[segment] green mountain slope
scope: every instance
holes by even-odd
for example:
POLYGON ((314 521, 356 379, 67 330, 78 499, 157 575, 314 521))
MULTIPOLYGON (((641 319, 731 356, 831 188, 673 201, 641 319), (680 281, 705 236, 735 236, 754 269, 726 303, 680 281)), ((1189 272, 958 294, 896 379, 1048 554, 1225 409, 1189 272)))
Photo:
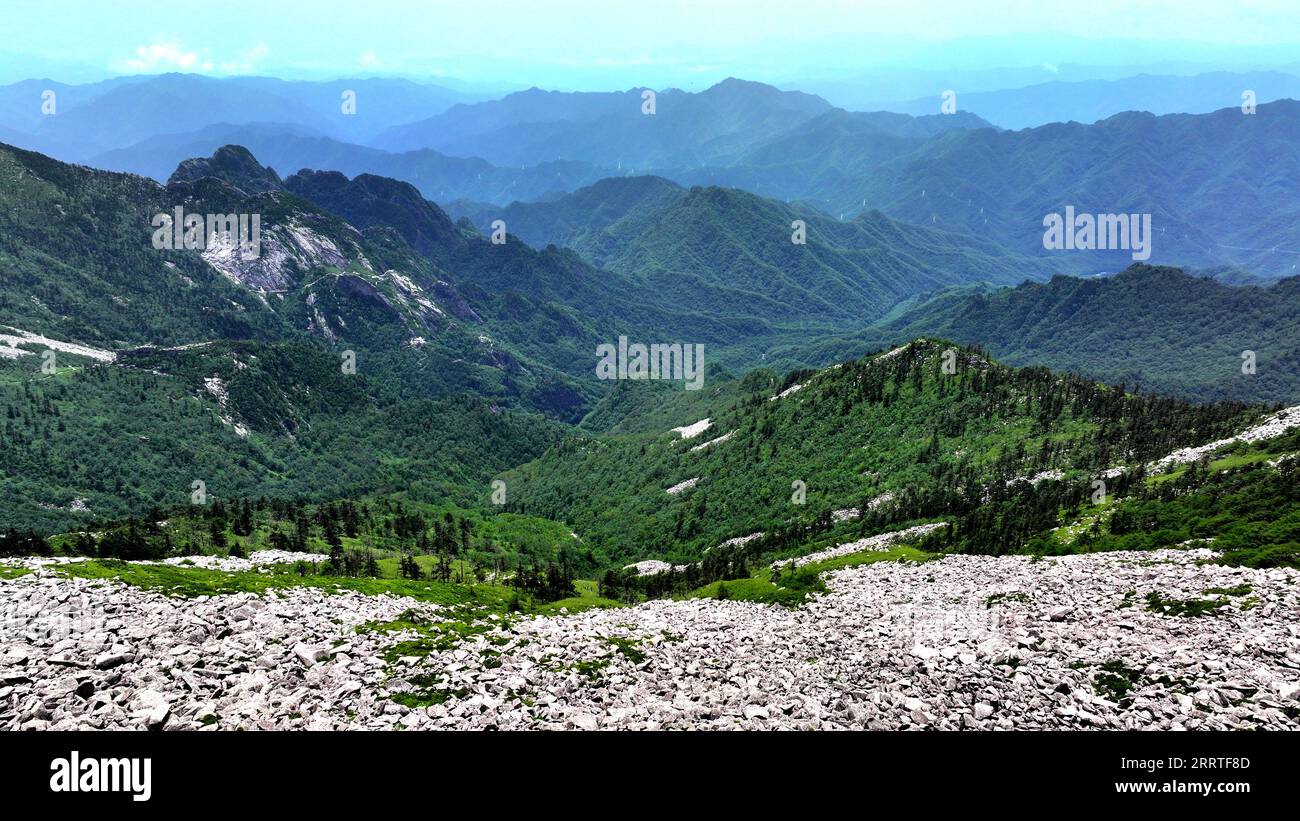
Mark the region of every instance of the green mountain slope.
POLYGON ((337 357, 307 343, 221 343, 188 349, 139 349, 125 354, 122 364, 102 364, 66 355, 55 374, 34 373, 31 362, 0 360, 0 495, 0 528, 33 528, 47 532, 190 502, 197 480, 212 498, 273 497, 324 500, 366 492, 406 492, 427 500, 471 500, 487 487, 493 474, 538 453, 559 437, 562 427, 537 415, 505 410, 477 397, 403 398, 382 378, 341 373, 337 357))
MULTIPOLYGON (((490 474, 534 455, 557 434, 557 418, 577 420, 607 386, 590 377, 595 330, 575 309, 507 290, 489 292, 471 280, 463 288, 405 240, 401 230, 376 220, 360 228, 286 190, 279 176, 238 147, 183 164, 167 188, 140 178, 70 166, 16 149, 0 148, 4 229, 0 244, 7 275, 0 287, 0 404, 5 410, 0 479, 6 491, 0 526, 63 528, 91 516, 117 516, 184 501, 193 480, 203 480, 216 496, 270 494, 331 498, 372 489, 422 488, 427 497, 468 498, 490 474), (165 251, 152 248, 152 217, 180 207, 189 214, 256 214, 261 218, 260 255, 229 247, 165 251), (538 360, 510 344, 512 332, 525 339, 538 360)), ((462 258, 490 247, 471 231, 462 258)), ((507 260, 483 257, 476 271, 507 279, 491 269, 507 260)), ((517 252, 539 254, 516 242, 517 252)))
MULTIPOLYGON (((225 147, 210 157, 183 162, 166 188, 136 177, 69 166, 17 149, 0 149, 0 166, 14 184, 3 187, 5 227, 0 252, 14 273, 0 290, 0 325, 110 350, 141 345, 180 345, 224 339, 309 339, 334 351, 357 350, 416 395, 439 396, 466 390, 574 419, 603 386, 567 377, 560 368, 578 369, 577 352, 593 350, 598 334, 573 309, 548 304, 545 298, 515 300, 505 292, 519 269, 482 239, 472 244, 454 226, 444 226, 460 244, 455 268, 472 268, 471 300, 451 276, 406 240, 420 244, 419 230, 432 231, 440 211, 410 215, 405 223, 378 207, 365 185, 411 187, 373 177, 347 190, 357 203, 345 208, 341 199, 326 204, 358 220, 358 225, 287 190, 278 176, 240 147, 225 147), (155 250, 151 244, 155 214, 171 215, 177 206, 190 214, 258 214, 261 223, 260 254, 214 249, 155 250), (539 332, 558 342, 555 361, 535 342, 539 332), (512 334, 529 348, 527 353, 512 345, 512 334)), ((569 268, 534 263, 533 268, 566 276, 569 268)), ((590 366, 585 357, 580 370, 585 378, 590 366)))
POLYGON ((5 273, 0 290, 0 323, 37 333, 108 347, 124 344, 151 342, 173 344, 218 337, 264 337, 276 334, 279 324, 273 313, 256 295, 235 285, 192 253, 159 252, 150 246, 150 220, 156 213, 171 213, 174 204, 163 187, 141 178, 69 166, 31 152, 0 146, 0 263, 5 273))
POLYGON ((536 461, 506 475, 509 510, 567 522, 600 554, 615 563, 653 557, 677 561, 699 558, 705 550, 732 538, 782 529, 800 521, 829 529, 835 510, 868 509, 860 524, 864 529, 981 511, 1008 515, 988 551, 1009 545, 1056 520, 1058 500, 1021 510, 1015 507, 1025 491, 1049 482, 1068 487, 1076 500, 1087 497, 1089 482, 1111 468, 1137 465, 1177 448, 1234 432, 1260 412, 1238 404, 1198 405, 1156 397, 1129 396, 1091 381, 1054 374, 1044 369, 1015 369, 989 361, 977 351, 922 340, 899 349, 818 372, 793 372, 781 383, 754 377, 723 390, 736 392, 725 408, 710 407, 708 428, 688 438, 667 429, 608 437, 572 436, 536 461), (941 372, 949 349, 956 373, 941 372))
POLYGON ((1009 283, 1047 275, 1046 264, 1002 251, 995 244, 973 236, 954 235, 894 221, 876 211, 843 223, 813 209, 783 204, 734 189, 682 189, 659 177, 606 180, 575 193, 538 203, 516 203, 502 210, 481 206, 472 213, 484 228, 497 218, 518 229, 525 240, 568 245, 599 266, 648 284, 654 293, 683 305, 707 306, 716 314, 775 324, 858 325, 882 315, 898 301, 941 285, 982 281, 1009 283), (794 221, 802 220, 806 227, 806 245, 792 242, 794 221))
POLYGON ((548 245, 598 247, 615 242, 614 236, 602 237, 602 231, 626 218, 637 222, 653 218, 657 212, 685 196, 687 190, 666 178, 653 176, 608 177, 568 194, 534 202, 516 201, 504 206, 461 201, 448 204, 449 214, 467 218, 482 230, 498 219, 505 221, 511 232, 533 247, 543 248, 548 245))
POLYGON ((1170 268, 1137 265, 1113 277, 1085 279, 1058 276, 1046 283, 1025 283, 1011 289, 957 289, 932 296, 856 335, 814 343, 803 351, 808 361, 834 361, 872 347, 931 334, 981 346, 1010 364, 1034 364, 1081 373, 1109 382, 1200 401, 1229 400, 1300 403, 1300 278, 1285 279, 1270 287, 1232 286, 1170 268), (1242 373, 1244 351, 1255 353, 1255 373, 1242 373))
POLYGON ((695 189, 654 215, 637 215, 608 227, 599 239, 589 238, 577 245, 578 251, 613 271, 636 271, 661 288, 717 288, 735 302, 731 309, 774 318, 794 315, 806 320, 840 320, 856 323, 878 317, 900 300, 936 285, 978 281, 1017 282, 1043 274, 1045 269, 975 237, 954 235, 899 223, 875 211, 846 223, 733 189, 695 189), (792 243, 792 224, 801 219, 807 228, 807 244, 792 243), (605 237, 619 238, 606 244, 605 237))

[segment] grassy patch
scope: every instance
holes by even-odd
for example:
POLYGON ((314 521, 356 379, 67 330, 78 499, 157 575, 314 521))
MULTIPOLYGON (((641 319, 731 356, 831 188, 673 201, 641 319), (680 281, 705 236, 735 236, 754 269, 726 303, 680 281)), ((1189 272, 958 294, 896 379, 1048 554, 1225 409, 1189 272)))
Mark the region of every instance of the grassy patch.
POLYGON ((996 593, 986 597, 985 602, 986 609, 990 609, 996 604, 1014 602, 1029 603, 1030 597, 1026 594, 1019 591, 1011 591, 1013 592, 996 593))
POLYGON ((249 571, 233 572, 166 565, 137 564, 108 559, 73 563, 56 567, 55 572, 71 577, 115 580, 138 587, 184 598, 245 592, 258 594, 296 587, 314 587, 329 593, 352 591, 367 595, 407 596, 422 601, 446 605, 479 604, 502 610, 512 594, 508 588, 492 585, 464 585, 440 582, 308 575, 302 576, 289 567, 277 568, 269 572, 249 571))
POLYGON ((1148 611, 1165 615, 1186 618, 1190 618, 1214 615, 1221 608, 1230 603, 1228 599, 1222 597, 1215 599, 1188 599, 1184 600, 1165 598, 1157 591, 1151 591, 1146 598, 1148 611))
POLYGON ((1245 548, 1225 551, 1219 560, 1219 564, 1259 569, 1281 567, 1300 568, 1300 542, 1291 541, 1283 544, 1271 544, 1256 548, 1245 548))
POLYGON ((539 615, 555 615, 573 614, 592 609, 615 608, 625 606, 621 603, 611 599, 595 596, 578 596, 564 599, 535 606, 530 612, 539 615), (565 609, 566 613, 562 614, 561 610, 565 609))
POLYGON ((622 603, 599 595, 599 585, 595 580, 575 580, 574 585, 578 595, 557 601, 539 605, 530 611, 539 615, 561 615, 561 610, 565 610, 569 615, 591 609, 600 609, 622 607, 622 603))
MULTIPOLYGON (((1134 690, 1153 685, 1160 685, 1171 692, 1186 693, 1192 689, 1192 683, 1185 679, 1162 676, 1154 678, 1149 677, 1141 670, 1128 667, 1123 660, 1112 660, 1101 664, 1092 679, 1093 690, 1096 694, 1123 707, 1129 706, 1132 702, 1131 694, 1134 690)), ((1089 666, 1088 664, 1070 664, 1071 668, 1077 669, 1089 666)))
POLYGON ((641 642, 637 640, 619 637, 606 637, 606 641, 614 646, 616 651, 621 654, 634 664, 641 664, 646 658, 645 654, 639 647, 641 642))
POLYGON ((773 583, 770 568, 757 569, 755 577, 716 582, 694 590, 684 598, 703 598, 728 599, 795 607, 803 603, 809 594, 827 591, 822 576, 829 571, 872 564, 883 561, 910 561, 919 563, 942 558, 939 554, 928 553, 911 547, 902 546, 886 551, 865 551, 836 557, 808 564, 797 569, 783 571, 777 581, 773 583))
POLYGON ((1203 591, 1203 595, 1223 595, 1233 597, 1245 596, 1253 592, 1253 587, 1248 584, 1242 584, 1229 588, 1217 587, 1209 588, 1203 591))
POLYGON ((611 662, 611 658, 602 658, 593 660, 581 660, 574 663, 571 668, 575 671, 593 681, 598 680, 609 666, 611 662))
POLYGON ((1140 685, 1142 678, 1142 671, 1126 667, 1122 661, 1112 660, 1102 664, 1099 671, 1094 675, 1092 683, 1095 694, 1118 704, 1123 704, 1130 701, 1129 693, 1140 685))
MULTIPOLYGON (((1214 473, 1265 462, 1273 458, 1273 454, 1262 450, 1252 452, 1230 453, 1219 458, 1212 458, 1206 466, 1207 472, 1214 473)), ((1156 486, 1179 479, 1187 472, 1187 465, 1183 464, 1167 473, 1156 475, 1148 478, 1148 484, 1156 486)))
POLYGON ((31 573, 31 569, 17 567, 5 566, 0 566, 0 579, 14 579, 31 573))
POLYGON ((834 570, 868 565, 883 561, 896 561, 921 563, 942 559, 942 554, 926 552, 909 546, 899 546, 886 551, 865 551, 836 557, 808 564, 798 570, 802 573, 812 572, 819 574, 834 570))
POLYGON ((749 578, 715 582, 692 591, 686 598, 708 598, 796 606, 802 603, 806 596, 806 591, 789 589, 777 586, 770 581, 756 578, 749 578))

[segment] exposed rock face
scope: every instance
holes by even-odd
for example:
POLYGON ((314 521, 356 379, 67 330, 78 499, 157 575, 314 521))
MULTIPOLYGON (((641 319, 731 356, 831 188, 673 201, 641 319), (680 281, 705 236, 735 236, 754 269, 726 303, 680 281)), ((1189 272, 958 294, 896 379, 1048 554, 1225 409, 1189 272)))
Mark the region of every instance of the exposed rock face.
POLYGON ((246 559, 231 557, 203 556, 177 557, 160 560, 162 564, 182 566, 189 566, 233 572, 240 572, 264 569, 275 565, 305 562, 313 564, 322 563, 328 560, 328 556, 323 554, 304 553, 272 549, 252 552, 246 559))
POLYGON ((258 251, 254 252, 243 248, 236 242, 220 237, 201 252, 203 259, 229 279, 253 290, 284 291, 294 285, 295 270, 306 270, 320 266, 348 267, 347 257, 334 241, 304 225, 291 222, 284 225, 262 225, 258 251))
POLYGON ((671 429, 671 431, 679 434, 682 439, 687 439, 694 438, 708 429, 711 425, 711 419, 703 419, 695 423, 671 429))
POLYGON ((432 295, 448 309, 452 315, 459 319, 481 324, 482 319, 473 309, 461 293, 448 282, 437 280, 432 287, 432 295))
POLYGON ((0 359, 16 359, 21 356, 34 355, 32 351, 18 346, 26 346, 62 352, 90 358, 99 362, 112 363, 116 358, 116 352, 78 344, 51 339, 46 336, 7 326, 0 325, 0 359))
POLYGON ((690 489, 694 487, 700 481, 700 477, 694 477, 674 485, 664 490, 668 495, 675 495, 690 489))
POLYGON ((179 600, 109 582, 59 578, 45 571, 0 583, 6 625, 0 645, 0 728, 730 728, 994 729, 1007 728, 1300 729, 1300 614, 1294 569, 1252 570, 1196 563, 1214 555, 1203 550, 1074 555, 1058 558, 952 556, 919 565, 884 562, 829 574, 829 591, 796 610, 728 600, 655 601, 629 608, 512 621, 486 619, 484 629, 455 646, 386 666, 380 653, 407 635, 354 631, 356 625, 413 610, 436 622, 447 610, 389 596, 331 595, 307 587, 262 597, 245 594, 179 600), (1213 598, 1206 589, 1251 586, 1211 615, 1188 618, 1146 608, 1149 592, 1167 599, 1213 598), (392 693, 417 689, 412 680, 445 693, 444 702, 411 709, 391 701, 392 693))
POLYGON ((624 566, 624 570, 635 569, 638 576, 643 576, 656 575, 660 573, 676 570, 680 571, 686 569, 687 565, 675 565, 659 560, 646 560, 624 566))
POLYGON ((732 431, 715 438, 691 447, 690 451, 698 451, 703 450, 715 445, 723 443, 731 439, 737 431, 732 431))

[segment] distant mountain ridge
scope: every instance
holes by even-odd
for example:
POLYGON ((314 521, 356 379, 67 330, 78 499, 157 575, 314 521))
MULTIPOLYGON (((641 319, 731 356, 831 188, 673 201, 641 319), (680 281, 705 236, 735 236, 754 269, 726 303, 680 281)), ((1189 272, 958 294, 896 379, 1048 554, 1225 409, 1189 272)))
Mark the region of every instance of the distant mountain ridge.
POLYGON ((1300 403, 1300 277, 1287 278, 1267 287, 1230 285, 1168 267, 1136 265, 1110 278, 1053 277, 1049 282, 1027 282, 1011 288, 950 288, 907 305, 861 332, 836 339, 828 337, 803 347, 804 362, 833 362, 866 350, 923 336, 937 336, 982 346, 1005 361, 1085 374, 1112 384, 1199 401, 1228 399, 1261 402, 1300 403), (1253 352, 1254 373, 1243 373, 1244 353, 1253 352))
MULTIPOLYGON (((1160 115, 1178 113, 1198 114, 1209 113, 1234 104, 1240 105, 1246 92, 1253 92, 1255 103, 1265 103, 1287 98, 1300 100, 1300 76, 1275 71, 1252 72, 1212 72, 1189 76, 1145 74, 1113 80, 1057 81, 992 91, 963 92, 958 95, 959 104, 1001 128, 1016 129, 1035 127, 1054 122, 1093 123, 1126 111, 1142 111, 1160 115)), ((891 110, 917 115, 931 113, 935 107, 935 98, 931 97, 895 104, 891 110)))
POLYGON ((288 175, 304 168, 336 170, 350 176, 371 174, 401 179, 417 186, 426 197, 444 202, 462 198, 481 201, 531 200, 581 187, 606 176, 611 172, 582 162, 552 162, 526 168, 499 167, 481 159, 449 156, 427 148, 397 154, 333 139, 310 129, 286 127, 275 123, 252 123, 243 125, 216 124, 192 133, 161 135, 129 147, 101 153, 88 161, 92 166, 139 174, 164 181, 178 163, 191 156, 206 156, 225 144, 243 145, 268 164, 288 175))
POLYGON ((538 89, 516 93, 497 101, 455 107, 429 120, 399 127, 377 137, 373 145, 390 150, 432 149, 457 156, 478 156, 502 165, 531 165, 554 160, 576 160, 603 166, 639 169, 694 167, 739 152, 743 147, 790 128, 831 108, 830 104, 814 95, 781 91, 771 86, 730 78, 696 94, 673 89, 657 93, 645 88, 604 94, 544 92, 538 89), (642 97, 645 93, 655 94, 653 114, 642 97))
POLYGON ((976 282, 1015 283, 1027 278, 1045 278, 1051 271, 1039 262, 1001 251, 996 245, 973 236, 947 234, 924 226, 905 225, 876 212, 842 223, 812 209, 798 208, 731 188, 684 188, 659 177, 613 178, 545 202, 513 204, 504 208, 462 205, 462 213, 486 231, 497 218, 526 241, 540 247, 552 244, 570 247, 603 268, 649 282, 656 292, 679 292, 687 303, 726 306, 723 313, 764 319, 857 324, 880 316, 898 301, 942 285, 976 282), (796 220, 804 223, 806 245, 793 242, 796 220))
POLYGON ((1072 205, 1079 213, 1150 214, 1154 233, 1150 263, 1194 266, 1231 265, 1275 276, 1290 276, 1300 258, 1300 148, 1293 136, 1300 131, 1300 102, 1285 100, 1258 106, 1256 114, 1246 116, 1237 106, 1202 115, 1154 115, 1130 112, 1090 125, 1067 123, 1017 131, 979 129, 950 132, 923 144, 915 151, 881 163, 859 179, 858 202, 845 202, 846 209, 860 208, 861 200, 901 220, 986 236, 1013 250, 1058 259, 1063 269, 1090 273, 1121 270, 1135 261, 1128 249, 1065 253, 1044 251, 1044 217, 1072 205))
POLYGON ((54 155, 66 161, 85 162, 104 152, 123 148, 160 135, 192 132, 219 123, 278 122, 289 128, 305 128, 346 141, 362 141, 372 134, 414 117, 435 114, 458 102, 478 98, 451 89, 399 79, 350 79, 330 81, 289 81, 266 77, 211 78, 200 74, 170 74, 124 77, 93 84, 71 85, 32 80, 0 87, 0 126, 20 136, 19 146, 54 155), (42 93, 54 92, 54 114, 42 113, 42 93), (355 106, 346 110, 347 93, 355 106))
MULTIPOLYGON (((241 144, 286 174, 304 168, 335 169, 351 176, 367 172, 415 183, 425 196, 443 203, 460 199, 496 203, 537 200, 568 192, 608 177, 656 173, 684 184, 724 184, 786 198, 785 185, 810 181, 801 159, 825 163, 829 155, 824 145, 829 135, 878 145, 868 161, 856 157, 853 169, 864 172, 875 164, 910 151, 925 140, 954 129, 989 127, 985 121, 966 113, 914 117, 886 112, 852 113, 833 108, 818 98, 741 80, 728 80, 696 95, 670 89, 657 96, 655 115, 642 114, 642 90, 607 93, 565 93, 532 89, 492 101, 455 106, 435 118, 395 129, 366 145, 335 139, 318 127, 270 122, 215 123, 193 132, 165 134, 93 156, 92 165, 164 179, 176 163, 189 156, 204 155, 227 143, 241 144)), ((838 169, 831 173, 848 181, 855 171, 838 169)), ((818 189, 806 197, 814 200, 826 193, 818 189)))

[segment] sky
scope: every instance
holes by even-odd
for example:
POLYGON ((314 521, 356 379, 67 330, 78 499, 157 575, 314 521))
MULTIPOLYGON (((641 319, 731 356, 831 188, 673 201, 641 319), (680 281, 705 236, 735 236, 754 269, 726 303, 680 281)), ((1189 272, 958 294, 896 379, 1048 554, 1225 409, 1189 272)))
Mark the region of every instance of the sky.
POLYGON ((1188 69, 1300 65, 1300 2, 1293 0, 1092 0, 1082 3, 1029 0, 649 0, 628 3, 617 0, 364 0, 226 0, 192 3, 105 3, 100 0, 6 0, 0 48, 0 83, 35 77, 78 83, 117 75, 180 71, 219 75, 254 74, 296 78, 393 75, 467 83, 487 89, 536 85, 549 88, 603 90, 643 85, 697 89, 732 75, 782 84, 899 70, 978 71, 1028 66, 1052 74, 1067 66, 1166 65, 1188 69))

